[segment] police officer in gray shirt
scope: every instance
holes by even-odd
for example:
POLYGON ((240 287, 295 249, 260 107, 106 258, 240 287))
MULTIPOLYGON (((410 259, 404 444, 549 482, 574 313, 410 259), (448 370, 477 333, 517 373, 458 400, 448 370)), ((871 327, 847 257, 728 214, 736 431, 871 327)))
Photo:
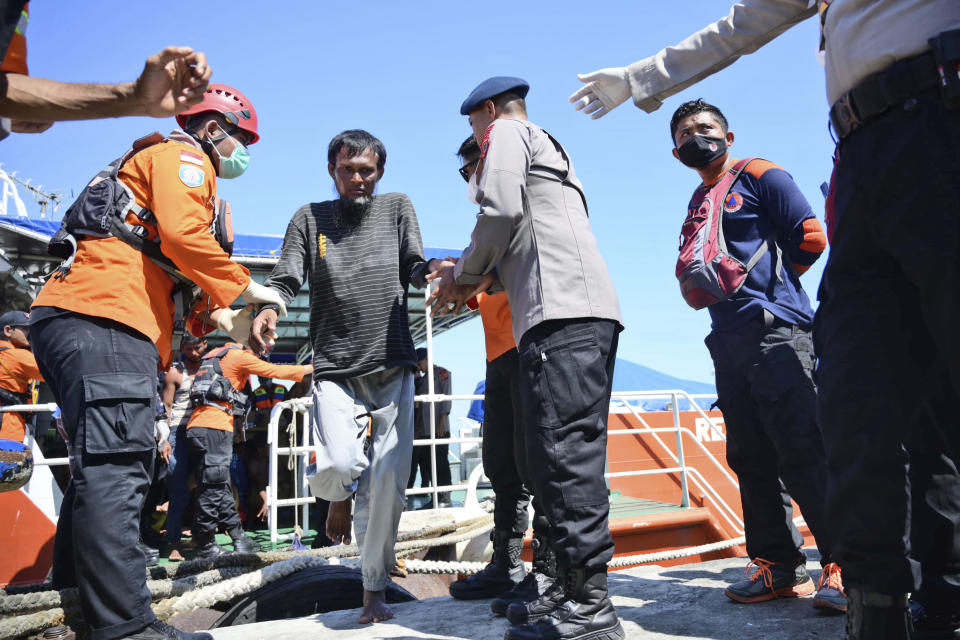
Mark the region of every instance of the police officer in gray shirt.
POLYGON ((520 354, 520 392, 526 413, 528 459, 535 494, 541 497, 551 524, 560 580, 536 602, 511 604, 506 615, 514 625, 506 633, 507 640, 594 638, 618 639, 625 636, 607 592, 607 564, 612 557, 613 543, 608 526, 609 498, 604 479, 607 417, 621 317, 616 293, 590 227, 585 195, 566 151, 550 134, 527 120, 524 100, 529 85, 519 78, 495 77, 482 82, 461 105, 481 146, 478 198, 480 209, 470 243, 456 265, 449 265, 430 277, 441 282, 431 301, 438 307, 459 304, 479 286, 485 288, 496 279, 506 290, 513 315, 513 330, 520 354))
POLYGON ((801 20, 819 16, 827 98, 838 147, 827 221, 832 245, 821 285, 813 335, 818 358, 818 412, 829 468, 826 517, 834 538, 832 554, 841 567, 848 598, 847 637, 853 640, 896 640, 960 636, 960 533, 956 469, 960 454, 960 432, 951 416, 960 398, 960 336, 955 327, 960 311, 960 2, 953 0, 743 0, 732 7, 728 16, 651 56, 624 67, 602 69, 579 77, 587 84, 570 97, 575 106, 597 119, 630 98, 643 111, 655 111, 663 100, 754 51, 801 20), (946 453, 947 473, 922 468, 930 451, 946 453), (918 546, 918 523, 937 521, 936 529, 920 536, 936 543, 918 546), (912 593, 912 624, 907 606, 908 593, 912 593))

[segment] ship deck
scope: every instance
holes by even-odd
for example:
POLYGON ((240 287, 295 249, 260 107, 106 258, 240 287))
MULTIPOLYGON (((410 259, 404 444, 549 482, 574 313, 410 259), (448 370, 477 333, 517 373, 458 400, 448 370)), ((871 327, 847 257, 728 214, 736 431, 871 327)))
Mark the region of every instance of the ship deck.
MULTIPOLYGON (((648 565, 611 573, 609 580, 610 591, 628 639, 686 638, 693 640, 720 640, 837 638, 843 635, 844 616, 820 614, 812 608, 812 598, 784 599, 748 605, 733 603, 722 594, 726 585, 744 577, 745 558, 728 558, 700 563, 669 567, 648 565)), ((337 611, 298 619, 265 622, 212 630, 215 640, 243 640, 269 638, 273 640, 299 640, 316 637, 350 640, 371 639, 412 640, 420 637, 435 640, 500 640, 508 627, 506 619, 492 616, 488 601, 456 601, 448 596, 392 605, 396 615, 392 620, 372 625, 357 624, 358 610, 337 611)), ((820 565, 812 559, 807 565, 815 579, 820 565)))

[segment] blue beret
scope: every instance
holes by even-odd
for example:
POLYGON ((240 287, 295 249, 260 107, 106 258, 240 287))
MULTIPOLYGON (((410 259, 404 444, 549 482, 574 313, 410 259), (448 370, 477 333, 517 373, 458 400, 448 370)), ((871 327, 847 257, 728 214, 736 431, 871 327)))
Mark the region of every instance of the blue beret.
POLYGON ((496 76, 483 81, 472 91, 462 104, 460 110, 460 115, 468 115, 485 101, 507 91, 512 91, 525 98, 529 90, 529 85, 525 80, 516 77, 496 76))
POLYGON ((427 349, 422 347, 417 349, 416 350, 416 357, 418 362, 427 359, 427 349))

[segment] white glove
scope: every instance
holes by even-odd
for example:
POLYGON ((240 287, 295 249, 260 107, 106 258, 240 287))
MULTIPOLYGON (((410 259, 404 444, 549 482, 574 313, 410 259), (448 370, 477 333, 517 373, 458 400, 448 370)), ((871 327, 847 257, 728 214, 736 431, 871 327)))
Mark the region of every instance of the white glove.
POLYGON ((216 323, 218 328, 226 333, 236 342, 243 344, 248 344, 250 332, 253 321, 253 305, 248 306, 238 310, 228 309, 224 309, 220 310, 216 317, 216 323))
POLYGON ((241 295, 247 303, 264 304, 271 304, 279 306, 278 316, 283 317, 287 315, 286 306, 278 292, 273 289, 264 286, 257 283, 251 279, 248 286, 241 295))
POLYGON ((570 96, 569 101, 574 104, 576 110, 583 110, 585 114, 592 114, 591 119, 597 119, 605 115, 624 102, 631 96, 626 67, 617 67, 598 70, 588 74, 578 74, 578 79, 587 84, 570 96))
POLYGON ((155 421, 155 436, 158 442, 158 451, 162 449, 163 445, 167 440, 170 432, 170 428, 168 422, 164 419, 155 421))

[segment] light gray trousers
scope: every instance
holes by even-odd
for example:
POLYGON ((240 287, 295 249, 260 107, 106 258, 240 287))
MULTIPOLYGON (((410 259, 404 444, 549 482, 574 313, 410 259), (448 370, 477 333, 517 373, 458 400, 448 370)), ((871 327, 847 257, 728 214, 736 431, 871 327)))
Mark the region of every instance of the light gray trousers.
POLYGON ((316 462, 307 467, 308 482, 314 495, 327 500, 343 501, 355 493, 354 529, 361 556, 364 589, 382 591, 396 562, 394 550, 400 518, 405 506, 405 490, 412 458, 414 385, 412 371, 404 366, 393 368, 342 381, 320 380, 315 383, 313 394, 313 422, 316 462), (364 449, 368 432, 370 436, 366 453, 364 449))

